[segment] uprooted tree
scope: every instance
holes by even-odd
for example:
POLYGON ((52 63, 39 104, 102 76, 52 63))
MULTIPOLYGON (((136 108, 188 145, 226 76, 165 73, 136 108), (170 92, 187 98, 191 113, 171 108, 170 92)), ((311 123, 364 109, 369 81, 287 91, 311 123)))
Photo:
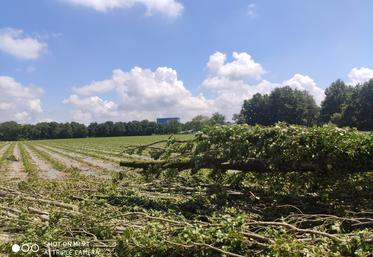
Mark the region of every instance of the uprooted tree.
POLYGON ((290 125, 279 123, 273 126, 268 127, 241 125, 228 125, 211 127, 195 134, 194 138, 190 140, 178 140, 172 137, 165 141, 159 141, 151 144, 138 146, 126 146, 123 151, 128 154, 141 154, 145 151, 150 154, 153 160, 128 160, 120 162, 122 166, 142 169, 149 172, 166 169, 175 169, 179 171, 190 169, 195 172, 205 167, 220 172, 224 172, 228 170, 234 170, 256 172, 276 172, 303 171, 336 173, 341 172, 364 172, 373 170, 373 133, 365 133, 349 128, 343 129, 328 125, 317 127, 306 128, 301 126, 290 125))

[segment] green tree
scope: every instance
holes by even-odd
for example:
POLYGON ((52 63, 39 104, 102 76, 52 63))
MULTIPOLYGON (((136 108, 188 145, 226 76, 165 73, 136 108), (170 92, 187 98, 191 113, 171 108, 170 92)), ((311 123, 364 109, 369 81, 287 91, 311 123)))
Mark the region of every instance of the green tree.
POLYGON ((88 136, 88 131, 87 127, 83 124, 80 124, 76 122, 71 122, 70 125, 72 129, 72 133, 74 138, 83 138, 88 136))
POLYGON ((98 124, 97 129, 97 131, 96 136, 101 137, 107 137, 112 135, 113 127, 114 123, 111 121, 106 121, 108 122, 98 124))
POLYGON ((169 134, 175 134, 180 132, 181 130, 181 124, 178 122, 173 120, 169 122, 165 125, 163 125, 164 131, 164 133, 169 134))
POLYGON ((371 80, 361 85, 358 85, 354 88, 350 98, 342 110, 342 114, 341 116, 339 126, 346 126, 355 127, 361 130, 373 130, 373 78, 371 80))
POLYGON ((201 115, 197 115, 190 121, 186 123, 184 127, 185 127, 186 130, 191 130, 198 131, 205 127, 209 125, 210 119, 208 116, 201 115))
POLYGON ((113 136, 124 136, 126 132, 126 124, 123 122, 115 122, 113 126, 112 135, 113 136))
POLYGON ((216 112, 211 116, 210 120, 209 120, 211 125, 221 125, 225 124, 225 117, 224 115, 217 112, 216 112))
POLYGON ((277 88, 272 91, 270 95, 255 94, 250 100, 245 100, 241 112, 239 116, 248 124, 253 124, 269 125, 281 121, 289 123, 309 126, 317 123, 319 112, 319 108, 316 104, 312 96, 305 91, 302 91, 285 86, 287 87, 277 88))
POLYGON ((292 124, 306 125, 309 126, 315 124, 317 121, 319 110, 312 96, 308 92, 290 88, 291 87, 285 86, 287 87, 277 88, 271 92, 269 101, 270 103, 270 108, 272 119, 272 123, 283 121, 292 124))
POLYGON ((9 121, 11 122, 7 122, 0 124, 0 140, 8 141, 17 140, 19 137, 21 133, 22 129, 21 125, 13 121, 9 121))
POLYGON ((365 83, 360 87, 359 88, 359 95, 357 116, 358 122, 358 128, 362 130, 373 130, 373 79, 371 79, 371 80, 365 83))
POLYGON ((342 80, 338 79, 329 86, 325 91, 325 96, 326 96, 321 105, 320 117, 320 121, 323 123, 332 122, 338 124, 341 116, 342 110, 346 105, 350 99, 353 93, 353 88, 345 84, 342 80))
POLYGON ((89 124, 88 129, 88 133, 89 137, 93 137, 97 136, 97 130, 98 124, 97 122, 93 122, 89 124))
POLYGON ((70 123, 62 123, 64 124, 60 124, 60 131, 59 138, 72 138, 73 136, 73 131, 71 127, 70 123))
POLYGON ((256 125, 254 124, 268 125, 272 123, 272 120, 270 108, 270 96, 257 93, 252 98, 248 100, 244 100, 244 102, 241 113, 240 115, 242 120, 249 124, 256 125))

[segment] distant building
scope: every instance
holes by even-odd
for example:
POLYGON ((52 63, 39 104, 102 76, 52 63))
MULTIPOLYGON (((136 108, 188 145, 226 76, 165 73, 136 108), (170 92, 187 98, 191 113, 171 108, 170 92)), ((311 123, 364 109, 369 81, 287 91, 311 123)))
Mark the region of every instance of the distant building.
POLYGON ((176 117, 171 117, 169 118, 157 118, 156 120, 157 124, 161 125, 165 125, 171 123, 169 122, 175 121, 179 123, 180 122, 180 118, 176 117))

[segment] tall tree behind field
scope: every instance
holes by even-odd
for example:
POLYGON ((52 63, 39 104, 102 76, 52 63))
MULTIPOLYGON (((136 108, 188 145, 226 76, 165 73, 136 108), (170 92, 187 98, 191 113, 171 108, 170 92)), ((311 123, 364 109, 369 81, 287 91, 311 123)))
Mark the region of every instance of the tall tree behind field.
POLYGON ((316 124, 319 110, 313 98, 308 92, 290 88, 291 87, 285 86, 287 87, 277 88, 271 92, 269 101, 270 101, 271 112, 273 112, 272 123, 279 121, 284 121, 293 124, 305 125, 308 126, 316 124))
POLYGON ((373 130, 373 79, 371 79, 371 80, 362 85, 359 89, 359 96, 357 116, 358 122, 359 120, 358 128, 362 130, 373 130))
POLYGON ((357 85, 353 90, 353 92, 347 103, 342 110, 342 112, 338 126, 346 126, 355 127, 361 130, 373 130, 373 79, 370 80, 361 85, 357 85))
POLYGON ((285 86, 287 87, 277 88, 272 91, 270 95, 255 94, 253 98, 244 101, 244 103, 240 115, 246 123, 254 125, 256 124, 267 125, 273 124, 279 121, 283 121, 292 124, 296 124, 309 126, 317 123, 319 112, 319 108, 316 104, 312 96, 305 91, 302 91, 285 86))
POLYGON ((211 117, 203 115, 198 115, 192 118, 192 120, 185 123, 182 127, 182 129, 187 130, 199 131, 208 126, 213 125, 222 125, 226 124, 225 116, 222 113, 214 112, 211 117))
POLYGON ((83 138, 88 136, 88 131, 87 127, 83 124, 80 124, 76 122, 71 122, 70 124, 72 131, 72 137, 77 138, 83 138))
POLYGON ((192 119, 192 120, 185 123, 185 129, 188 130, 193 130, 198 131, 205 127, 209 125, 210 119, 208 116, 202 115, 198 115, 193 118, 192 119))
POLYGON ((238 121, 239 118, 249 124, 254 124, 269 125, 271 124, 273 119, 270 108, 270 96, 257 93, 249 100, 245 100, 243 104, 242 110, 239 116, 236 116, 238 121))
POLYGON ((89 137, 95 137, 97 133, 98 123, 96 122, 92 122, 92 124, 91 122, 87 128, 88 128, 88 133, 89 137))
POLYGON ((332 122, 338 124, 341 117, 343 108, 345 108, 348 103, 351 99, 354 92, 354 88, 345 84, 342 80, 338 79, 329 86, 325 91, 325 98, 321 105, 320 120, 323 123, 332 122))
POLYGON ((209 121, 211 125, 221 125, 225 124, 225 117, 224 115, 217 112, 216 112, 214 113, 213 113, 209 121))
POLYGON ((11 122, 5 122, 0 124, 0 140, 5 141, 9 141, 18 139, 18 135, 20 134, 22 129, 20 125, 13 121, 9 121, 11 122))

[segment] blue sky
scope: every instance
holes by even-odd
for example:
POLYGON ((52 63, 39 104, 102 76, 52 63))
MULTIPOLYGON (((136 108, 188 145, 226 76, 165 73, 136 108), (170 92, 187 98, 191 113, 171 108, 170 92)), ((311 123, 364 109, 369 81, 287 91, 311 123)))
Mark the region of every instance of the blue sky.
POLYGON ((111 120, 153 119, 162 116, 180 116, 184 121, 200 113, 208 115, 216 111, 223 113, 230 119, 233 113, 238 111, 244 99, 250 98, 255 92, 268 93, 275 87, 286 85, 309 91, 319 104, 323 97, 323 89, 338 77, 354 84, 364 81, 373 76, 373 15, 373 2, 369 0, 328 0, 310 1, 288 0, 281 1, 211 0, 198 1, 166 0, 3 0, 0 4, 0 88, 4 93, 0 100, 0 121, 13 119, 22 122, 36 122, 44 120, 69 121, 73 120, 84 122, 111 120))

